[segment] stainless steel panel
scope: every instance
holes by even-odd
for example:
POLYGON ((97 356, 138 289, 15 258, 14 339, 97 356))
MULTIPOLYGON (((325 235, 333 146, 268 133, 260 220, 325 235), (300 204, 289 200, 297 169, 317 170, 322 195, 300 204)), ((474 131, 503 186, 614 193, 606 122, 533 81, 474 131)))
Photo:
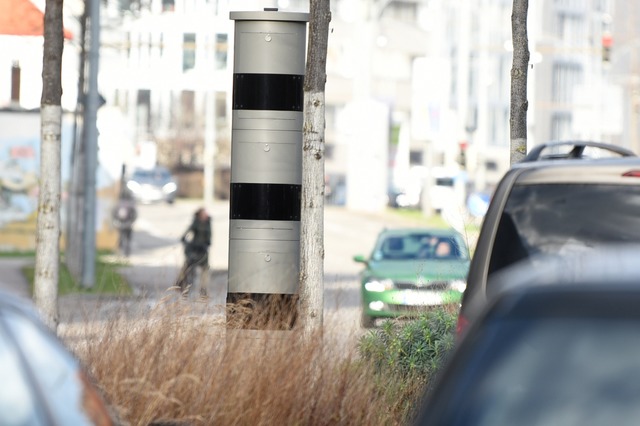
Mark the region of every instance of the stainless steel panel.
POLYGON ((229 272, 228 293, 256 293, 293 294, 297 293, 299 278, 299 241, 244 240, 230 240, 229 253, 229 272))
POLYGON ((300 241, 300 221, 279 221, 257 220, 230 220, 229 231, 229 238, 232 240, 261 240, 284 241, 300 241))
POLYGON ((237 20, 235 26, 234 73, 281 74, 292 74, 303 75, 305 71, 306 22, 268 21, 249 21, 237 20))
POLYGON ((232 129, 237 130, 261 130, 300 131, 301 133, 304 118, 302 112, 290 111, 275 111, 253 110, 234 110, 232 120, 232 129))
POLYGON ((302 168, 301 164, 302 148, 302 132, 282 131, 237 131, 233 130, 232 142, 231 182, 273 183, 294 184, 302 184, 302 168))

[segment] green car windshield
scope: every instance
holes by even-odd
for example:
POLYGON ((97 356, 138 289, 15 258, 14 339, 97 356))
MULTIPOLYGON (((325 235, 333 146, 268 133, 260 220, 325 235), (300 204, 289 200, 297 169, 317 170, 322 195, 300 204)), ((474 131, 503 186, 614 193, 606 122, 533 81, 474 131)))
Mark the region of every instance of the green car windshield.
POLYGON ((427 233, 411 233, 400 235, 385 235, 379 241, 372 257, 373 260, 422 260, 426 259, 443 260, 468 259, 469 255, 465 245, 461 238, 455 235, 435 235, 427 233))

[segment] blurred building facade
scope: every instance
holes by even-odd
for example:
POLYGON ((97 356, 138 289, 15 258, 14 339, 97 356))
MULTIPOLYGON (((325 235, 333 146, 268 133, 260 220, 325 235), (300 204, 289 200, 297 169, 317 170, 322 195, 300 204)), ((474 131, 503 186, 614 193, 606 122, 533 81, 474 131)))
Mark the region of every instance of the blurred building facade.
MULTIPOLYGON (((511 28, 511 0, 333 0, 328 49, 326 97, 326 170, 331 202, 344 203, 364 185, 377 187, 366 195, 377 209, 390 186, 405 188, 425 179, 424 170, 446 171, 453 179, 463 175, 465 189, 490 190, 509 165, 509 112, 512 57, 511 28), (367 120, 379 125, 373 130, 367 120), (464 166, 459 163, 464 148, 464 166)), ((125 155, 134 157, 139 144, 157 143, 157 162, 190 175, 201 175, 208 161, 213 161, 217 196, 225 196, 230 158, 230 132, 233 53, 233 22, 228 18, 231 10, 259 10, 272 6, 284 11, 308 11, 308 0, 244 0, 238 3, 225 0, 108 0, 103 2, 100 62, 99 89, 107 104, 98 113, 103 121, 101 138, 106 138, 110 128, 119 132, 110 139, 122 139, 132 147, 125 155), (207 141, 213 140, 214 151, 206 151, 207 141)), ((549 140, 573 138, 603 140, 636 149, 638 117, 637 31, 633 24, 638 6, 621 0, 546 0, 529 4, 528 26, 530 51, 528 137, 530 146, 549 140), (607 59, 604 44, 612 40, 613 46, 607 59)))
MULTIPOLYGON (((459 169, 465 180, 463 195, 469 190, 490 191, 509 166, 510 114, 510 92, 512 60, 511 22, 512 0, 461 0, 454 2, 431 0, 342 0, 336 3, 329 46, 327 97, 327 129, 328 171, 338 173, 345 163, 346 144, 354 143, 348 138, 339 138, 341 110, 350 100, 362 95, 362 84, 352 80, 363 79, 367 95, 387 103, 390 107, 389 168, 391 185, 403 190, 426 175, 413 172, 418 168, 443 171, 455 180, 459 169), (360 34, 366 34, 372 47, 361 40, 360 34), (368 64, 369 77, 361 77, 368 70, 357 64, 368 64), (375 21, 370 28, 366 20, 375 21)), ((625 89, 622 84, 639 84, 633 74, 635 27, 638 6, 612 0, 546 0, 529 4, 528 27, 530 62, 528 73, 528 147, 547 141, 565 139, 587 139, 609 142, 639 150, 631 130, 637 128, 637 91, 625 89), (617 39, 626 40, 626 62, 621 46, 617 39)), ((433 173, 426 172, 434 185, 433 173)))
POLYGON ((615 0, 613 4, 613 17, 611 21, 610 33, 612 37, 609 41, 610 45, 607 53, 609 61, 606 65, 605 70, 609 83, 619 86, 622 93, 621 115, 622 119, 622 132, 617 134, 615 141, 622 145, 630 148, 640 154, 640 28, 638 24, 640 17, 640 3, 621 0, 615 0))

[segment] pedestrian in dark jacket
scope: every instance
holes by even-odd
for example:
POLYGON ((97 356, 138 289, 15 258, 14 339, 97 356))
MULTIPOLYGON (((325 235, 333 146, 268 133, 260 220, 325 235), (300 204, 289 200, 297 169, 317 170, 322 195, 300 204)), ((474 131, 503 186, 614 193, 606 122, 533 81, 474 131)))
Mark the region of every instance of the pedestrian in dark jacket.
POLYGON ((135 201, 127 192, 123 192, 119 198, 117 203, 112 210, 112 222, 114 226, 118 231, 118 246, 120 250, 125 256, 129 256, 131 249, 131 242, 133 225, 137 218, 137 211, 135 201))
POLYGON ((205 208, 199 208, 195 213, 192 222, 181 238, 184 247, 185 261, 178 277, 178 284, 184 297, 187 296, 194 282, 199 267, 200 273, 199 288, 201 297, 207 297, 208 293, 207 289, 209 280, 209 263, 208 254, 211 243, 212 235, 211 220, 205 208))

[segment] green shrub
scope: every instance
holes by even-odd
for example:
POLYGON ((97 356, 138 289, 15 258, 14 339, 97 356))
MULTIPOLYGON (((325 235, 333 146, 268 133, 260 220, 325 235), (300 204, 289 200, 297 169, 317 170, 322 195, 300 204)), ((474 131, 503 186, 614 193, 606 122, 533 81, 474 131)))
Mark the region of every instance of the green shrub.
POLYGON ((431 310, 410 321, 388 320, 383 323, 380 328, 370 331, 359 340, 358 349, 362 362, 372 369, 380 387, 384 387, 384 391, 390 404, 390 408, 408 424, 411 420, 429 382, 436 374, 454 345, 457 310, 450 306, 431 310))
POLYGON ((371 331, 360 339, 359 350, 362 359, 372 363, 377 373, 386 375, 391 374, 404 378, 419 376, 428 379, 438 370, 442 361, 454 344, 457 312, 446 308, 439 308, 426 312, 416 319, 406 322, 389 320, 384 322, 380 328, 371 331))

